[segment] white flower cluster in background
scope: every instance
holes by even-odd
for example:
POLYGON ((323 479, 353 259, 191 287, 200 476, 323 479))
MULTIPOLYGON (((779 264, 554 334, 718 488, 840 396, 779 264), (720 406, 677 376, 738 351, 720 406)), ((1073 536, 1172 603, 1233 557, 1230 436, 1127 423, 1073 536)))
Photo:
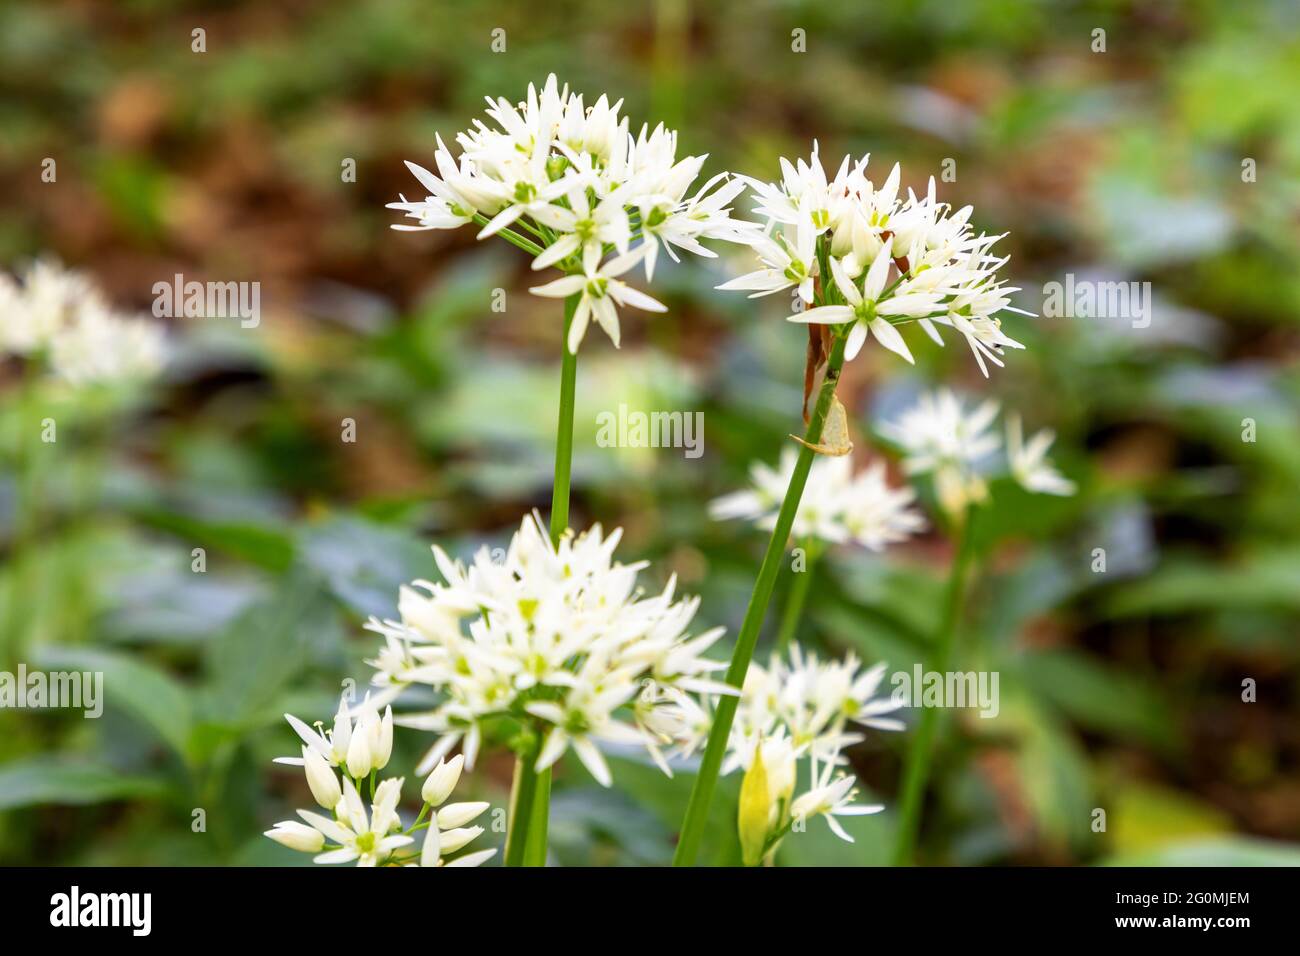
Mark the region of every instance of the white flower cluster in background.
POLYGON ((305 822, 281 821, 264 835, 294 850, 315 853, 314 862, 324 864, 355 862, 360 866, 399 865, 474 867, 483 864, 497 852, 494 848, 447 858, 484 833, 482 826, 467 826, 489 808, 486 802, 445 803, 459 780, 464 758, 439 762, 422 786, 423 809, 410 827, 404 829, 398 812, 403 778, 389 778, 376 783, 378 772, 387 766, 392 749, 393 721, 390 707, 381 716, 376 706, 367 699, 352 713, 342 699, 331 729, 314 730, 293 715, 284 715, 303 742, 301 757, 277 758, 278 763, 303 766, 313 799, 332 816, 306 810, 296 811, 305 822), (404 853, 421 829, 425 831, 421 851, 404 853), (368 813, 362 795, 368 784, 371 796, 368 813))
POLYGON ((782 181, 770 184, 747 178, 758 198, 757 212, 767 218, 766 230, 750 240, 763 268, 724 283, 720 288, 751 291, 755 297, 795 288, 807 308, 788 318, 795 322, 833 325, 847 332, 845 358, 853 359, 871 335, 884 347, 912 362, 912 355, 897 327, 915 322, 940 346, 943 342, 936 325, 949 326, 965 337, 982 371, 987 376, 986 360, 1000 366, 1003 349, 1024 347, 1003 332, 997 314, 1009 308, 1010 295, 1019 289, 1004 286, 997 273, 1007 261, 990 253, 1000 237, 975 233, 969 222, 972 206, 956 210, 936 200, 933 177, 926 195, 899 197, 900 171, 897 163, 878 187, 866 174, 869 155, 856 162, 846 155, 835 176, 828 180, 815 146, 810 160, 792 165, 782 158, 782 181))
POLYGON ((849 842, 854 842, 835 817, 879 813, 880 805, 855 805, 856 779, 842 769, 847 763, 841 750, 866 738, 848 727, 849 723, 886 731, 903 730, 902 722, 887 716, 903 705, 888 697, 875 697, 886 672, 884 663, 866 670, 852 653, 841 661, 823 661, 793 645, 788 660, 774 654, 766 668, 753 664, 747 673, 722 772, 745 768, 740 810, 741 839, 750 865, 771 854, 784 836, 816 816, 824 816, 833 833, 849 842), (808 762, 808 788, 797 796, 800 761, 808 762))
MULTIPOLYGON (((987 400, 969 411, 951 390, 944 388, 923 395, 895 421, 880 424, 879 433, 904 451, 904 467, 909 475, 933 474, 939 504, 951 514, 960 514, 968 504, 982 502, 987 496, 987 478, 990 471, 999 472, 996 462, 990 467, 989 460, 1003 447, 998 433, 991 431, 1001 408, 995 400, 987 400)), ((1046 456, 1055 436, 1050 429, 1040 431, 1024 444, 1020 416, 1010 412, 1006 417, 1006 447, 1005 472, 1029 492, 1066 496, 1075 494, 1075 484, 1062 476, 1046 456)))
POLYGON ((99 289, 85 275, 65 269, 50 260, 37 260, 16 281, 0 272, 0 351, 45 361, 56 376, 75 386, 147 379, 159 373, 165 361, 165 336, 161 325, 148 319, 120 314, 108 305, 99 289))
POLYGON ((482 547, 468 567, 433 548, 444 583, 417 581, 399 592, 400 621, 370 621, 368 627, 384 636, 385 644, 373 664, 382 699, 392 699, 410 685, 429 685, 442 700, 428 712, 402 715, 398 725, 436 732, 440 737, 420 765, 423 769, 459 745, 472 767, 488 722, 504 717, 537 727, 544 737, 535 767, 540 771, 552 765, 571 747, 601 785, 611 784, 610 770, 595 741, 645 746, 665 771, 669 770, 660 748, 679 743, 699 705, 689 695, 736 692, 710 675, 727 665, 700 655, 724 633, 720 627, 690 638, 686 633, 699 605, 698 597, 674 601, 675 576, 661 593, 645 596, 636 583, 644 562, 624 566, 613 559, 621 528, 604 537, 599 524, 575 537, 570 531, 554 547, 538 517, 525 518, 501 561, 482 547))
POLYGON ((706 156, 677 157, 677 133, 660 125, 632 135, 627 117, 620 116, 621 100, 612 104, 603 94, 590 106, 551 75, 539 92, 531 83, 522 104, 488 97, 487 119, 455 137, 462 153, 456 159, 439 136, 434 157, 437 173, 407 162, 426 193, 425 199, 388 204, 417 223, 394 225, 401 230, 452 229, 475 221, 483 225, 479 238, 500 234, 534 254, 534 270, 558 266, 566 276, 531 290, 537 295, 561 298, 581 294, 566 343, 570 352, 576 352, 593 317, 617 346, 620 336, 617 306, 664 312, 665 306, 619 279, 641 262, 650 281, 661 249, 677 262, 677 249, 708 257, 715 256, 700 240, 747 241, 755 226, 730 219, 729 203, 746 187, 743 181, 718 174, 691 193, 706 156))
MULTIPOLYGON (((812 537, 831 543, 855 542, 876 552, 925 528, 924 518, 911 507, 916 495, 909 487, 892 488, 886 480, 884 463, 878 461, 854 475, 850 457, 817 456, 813 462, 791 531, 797 539, 812 537)), ((788 446, 783 452, 777 470, 759 461, 750 466, 753 487, 725 495, 711 502, 710 513, 715 520, 742 519, 754 521, 760 529, 772 530, 798 460, 798 450, 788 446)))

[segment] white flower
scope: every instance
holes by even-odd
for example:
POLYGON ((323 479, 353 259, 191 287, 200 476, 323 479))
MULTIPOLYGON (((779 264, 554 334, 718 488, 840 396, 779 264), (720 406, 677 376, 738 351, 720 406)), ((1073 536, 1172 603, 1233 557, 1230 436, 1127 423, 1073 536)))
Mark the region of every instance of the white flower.
POLYGON ((902 448, 905 454, 904 467, 909 476, 933 472, 940 503, 952 514, 960 513, 968 503, 981 500, 986 492, 986 486, 978 470, 981 460, 998 450, 1001 442, 996 434, 989 431, 1000 410, 997 401, 987 400, 970 412, 966 411, 955 394, 946 388, 924 395, 895 422, 882 423, 878 428, 881 434, 902 448))
MULTIPOLYGON (((872 550, 882 550, 886 545, 902 541, 925 526, 922 516, 910 507, 916 495, 909 487, 891 488, 886 481, 883 462, 877 462, 854 477, 850 457, 815 457, 791 531, 796 538, 815 537, 834 544, 854 540, 872 550)), ((775 526, 777 515, 797 462, 797 450, 787 447, 782 454, 778 470, 759 462, 751 466, 752 488, 722 496, 711 503, 710 514, 717 520, 740 518, 756 521, 759 527, 768 530, 775 526)))
POLYGON ((636 585, 643 564, 621 565, 612 558, 622 531, 604 536, 599 526, 576 536, 568 532, 555 548, 536 517, 525 518, 501 561, 482 548, 468 567, 433 549, 444 582, 417 581, 400 602, 401 621, 371 621, 368 627, 385 637, 384 650, 370 663, 377 669, 375 683, 395 693, 415 683, 432 686, 441 700, 431 711, 398 716, 397 724, 435 732, 441 737, 420 764, 422 773, 460 743, 466 767, 473 765, 481 741, 483 722, 509 716, 545 735, 536 767, 543 770, 572 748, 600 783, 609 784, 608 768, 598 748, 601 742, 634 744, 653 749, 665 743, 663 733, 683 711, 680 699, 664 696, 632 705, 645 680, 685 693, 735 693, 711 675, 727 666, 701 655, 723 632, 718 628, 693 637, 686 636, 699 600, 675 600, 673 579, 660 593, 646 597, 636 585))
POLYGON ((819 306, 790 316, 789 320, 794 322, 828 324, 852 323, 845 349, 845 359, 853 359, 867 339, 869 330, 885 348, 898 354, 912 364, 914 360, 901 335, 885 316, 927 316, 937 307, 938 297, 932 293, 917 292, 883 298, 886 279, 893 262, 888 248, 882 247, 865 276, 861 290, 836 258, 829 261, 836 286, 849 304, 819 306))
POLYGON ((744 748, 758 735, 766 739, 778 728, 784 728, 798 754, 811 747, 818 752, 836 752, 863 739, 861 734, 846 729, 849 722, 879 730, 897 731, 903 729, 903 724, 889 715, 903 706, 891 697, 876 697, 887 667, 882 663, 866 670, 851 652, 843 661, 822 660, 792 644, 788 661, 774 653, 766 668, 753 664, 747 673, 731 741, 732 753, 729 767, 739 766, 744 748))
POLYGON ((1075 484, 1062 476, 1045 456, 1055 437, 1054 432, 1049 429, 1041 430, 1024 445, 1022 438, 1022 423, 1019 415, 1012 413, 1007 415, 1007 451, 1010 470, 1013 477, 1025 489, 1032 492, 1064 496, 1074 495, 1076 488, 1075 484))
POLYGON ((394 833, 401 825, 396 809, 400 796, 402 779, 387 779, 377 786, 369 815, 352 779, 343 777, 343 797, 337 811, 338 817, 332 820, 311 811, 299 810, 299 815, 328 841, 338 845, 314 857, 315 863, 330 864, 357 861, 360 866, 374 866, 387 861, 394 851, 415 841, 410 835, 394 833))
POLYGON ((753 291, 750 298, 765 296, 790 288, 796 288, 803 302, 813 303, 814 278, 819 272, 816 252, 817 234, 810 225, 802 224, 776 233, 775 239, 765 234, 754 234, 748 242, 765 267, 730 280, 716 287, 723 290, 753 291), (789 238, 792 229, 794 238, 789 238))
POLYGON ((51 260, 38 260, 23 275, 21 285, 0 273, 0 351, 47 359, 52 372, 69 384, 77 386, 139 381, 155 376, 163 366, 166 354, 163 326, 148 320, 121 315, 111 309, 95 286, 83 274, 66 270, 51 260))
POLYGON ((630 306, 647 311, 666 312, 666 306, 616 278, 631 269, 646 253, 645 245, 600 264, 598 247, 587 246, 583 258, 583 274, 566 276, 530 290, 534 294, 545 297, 562 298, 582 293, 568 332, 567 349, 575 354, 584 336, 590 319, 593 315, 617 348, 621 337, 616 305, 630 306))
POLYGON ((824 761, 820 773, 816 769, 816 758, 814 754, 812 774, 814 786, 795 800, 791 809, 791 817, 796 820, 805 820, 813 816, 824 816, 832 832, 842 840, 853 843, 853 838, 843 828, 835 817, 874 814, 883 811, 883 805, 855 805, 851 802, 856 798, 856 779, 842 772, 832 779, 837 763, 837 754, 824 761))
MULTIPOLYGON (((319 731, 314 730, 297 717, 287 713, 283 715, 305 744, 322 757, 330 767, 339 766, 346 761, 352 734, 352 722, 346 698, 341 697, 331 731, 319 731)), ((275 762, 288 765, 304 765, 304 759, 295 757, 275 758, 275 762)))
POLYGON ((119 316, 100 303, 92 301, 83 305, 74 323, 61 327, 49 339, 51 367, 58 376, 73 385, 82 385, 139 380, 152 377, 163 367, 165 355, 165 340, 161 325, 150 320, 119 316))
POLYGON ((52 259, 39 259, 32 263, 23 274, 21 284, 16 283, 7 276, 0 274, 0 313, 4 317, 0 327, 0 348, 23 355, 48 347, 55 335, 76 324, 82 309, 93 307, 97 312, 104 309, 102 297, 91 281, 82 273, 65 269, 52 259))
POLYGON ((903 724, 888 715, 902 706, 890 697, 875 697, 887 669, 883 663, 864 671, 852 654, 842 661, 824 661, 793 646, 788 661, 774 654, 767 669, 753 664, 748 672, 722 770, 725 774, 744 767, 739 824, 747 862, 752 866, 760 857, 771 853, 798 822, 814 815, 826 815, 833 832, 852 843, 834 816, 880 812, 880 806, 852 807, 854 779, 845 773, 832 781, 834 770, 848 762, 840 755, 843 748, 863 740, 863 735, 845 729, 849 722, 881 730, 902 730, 903 724), (810 790, 795 798, 799 761, 809 757, 810 790))
POLYGON ((904 451, 904 469, 911 475, 933 473, 940 506, 956 516, 969 504, 981 501, 987 496, 986 475, 1008 473, 1029 492, 1071 496, 1076 486, 1057 471, 1045 456, 1055 437, 1050 430, 1041 431, 1024 445, 1020 416, 1008 413, 1005 473, 988 460, 1002 445, 997 434, 990 430, 1000 410, 996 401, 987 400, 969 412, 949 389, 923 394, 916 404, 905 411, 897 421, 882 423, 878 431, 904 451))
POLYGON ((550 75, 540 91, 530 83, 525 100, 515 105, 503 98, 488 98, 487 119, 455 137, 463 152, 455 159, 439 136, 434 156, 437 173, 412 163, 407 164, 425 191, 425 199, 388 204, 416 223, 393 225, 400 230, 451 229, 473 221, 485 224, 478 238, 499 234, 533 253, 535 271, 557 265, 579 282, 553 282, 543 294, 568 295, 590 285, 582 320, 568 339, 575 349, 592 310, 617 344, 617 319, 612 302, 654 311, 664 311, 653 299, 619 284, 604 285, 642 259, 651 280, 661 246, 675 259, 677 249, 708 257, 715 255, 700 240, 747 242, 757 227, 731 218, 729 204, 745 187, 745 182, 715 175, 691 196, 690 191, 703 166, 705 156, 677 157, 677 134, 661 125, 632 137, 627 118, 619 115, 622 103, 601 95, 591 107, 550 75), (599 261, 611 252, 618 257, 602 266, 599 261))
POLYGON ((556 230, 564 234, 534 259, 531 269, 539 270, 562 261, 580 252, 584 265, 590 258, 598 262, 606 244, 612 245, 622 254, 626 254, 629 246, 631 230, 627 213, 620 195, 615 193, 601 200, 594 210, 590 205, 585 186, 576 182, 567 194, 569 208, 556 210, 553 218, 556 230))
MULTIPOLYGON (((638 202, 641 229, 648 251, 645 259, 647 280, 652 280, 661 242, 673 261, 678 261, 674 247, 708 258, 716 257, 716 253, 701 244, 700 239, 714 239, 749 244, 757 225, 731 219, 728 204, 746 188, 746 182, 738 178, 728 180, 724 172, 712 178, 691 198, 685 199, 678 193, 644 195, 638 202)), ((683 193, 688 182, 681 182, 680 189, 683 193)))
POLYGON ((1019 291, 998 281, 997 272, 1007 262, 989 253, 1000 237, 975 234, 969 223, 970 206, 954 212, 936 200, 933 177, 926 197, 899 199, 900 169, 896 164, 879 187, 865 175, 869 156, 854 163, 846 156, 834 178, 828 182, 815 145, 810 162, 781 160, 782 181, 771 185, 748 179, 757 199, 756 211, 769 220, 765 233, 740 232, 738 240, 750 244, 764 267, 719 286, 763 295, 793 287, 811 308, 790 317, 791 321, 834 325, 847 333, 845 356, 855 358, 870 335, 910 363, 912 356, 897 326, 915 322, 939 345, 944 343, 935 326, 951 326, 965 337, 986 377, 988 360, 1000 366, 1002 349, 1023 347, 1003 332, 995 313, 1010 310, 1010 294, 1019 291), (833 276, 819 276, 819 263, 829 262, 833 276))

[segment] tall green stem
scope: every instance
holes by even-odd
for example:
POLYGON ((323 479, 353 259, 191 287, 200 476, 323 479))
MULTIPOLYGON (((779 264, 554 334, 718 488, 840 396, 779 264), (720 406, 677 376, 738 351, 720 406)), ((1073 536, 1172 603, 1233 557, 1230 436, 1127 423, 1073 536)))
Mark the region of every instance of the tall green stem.
MULTIPOLYGON (((506 866, 545 866, 548 832, 551 770, 536 771, 534 765, 543 740, 539 731, 537 749, 517 757, 505 861, 506 866)), ((565 300, 564 338, 559 407, 556 432, 554 478, 549 532, 553 544, 557 544, 568 527, 572 463, 576 378, 576 355, 570 352, 567 345, 569 331, 580 297, 574 294, 565 300)))
POLYGON ((30 363, 25 363, 14 394, 15 419, 14 454, 14 507, 8 551, 9 574, 7 584, 4 627, 0 632, 0 662, 17 661, 22 656, 25 646, 24 639, 29 622, 25 620, 24 601, 34 608, 33 591, 37 589, 32 577, 35 570, 34 557, 27 546, 40 531, 39 508, 43 497, 37 493, 39 488, 37 471, 40 448, 35 411, 36 384, 30 363))
POLYGON ((537 797, 539 776, 535 766, 544 738, 537 732, 534 742, 519 753, 516 762, 504 858, 504 866, 517 867, 527 865, 527 853, 537 797))
MULTIPOLYGON (((903 866, 911 862, 919 829, 920 813, 942 712, 940 707, 923 707, 917 730, 910 740, 904 764, 903 783, 899 807, 899 821, 893 860, 894 865, 903 866)), ((942 674, 947 672, 953 655, 967 581, 974 558, 974 536, 971 527, 976 511, 968 506, 957 530, 957 551, 947 584, 943 613, 930 667, 931 671, 942 674)))
MULTIPOLYGON (((760 568, 725 680, 736 689, 742 686, 771 597, 780 566, 815 453, 805 445, 800 452, 760 568)), ((737 696, 728 695, 720 697, 698 774, 694 784, 673 861, 674 866, 689 866, 695 864, 731 728, 739 701, 737 696)), ((839 335, 835 341, 804 440, 810 444, 820 443, 823 427, 835 392, 844 358, 845 338, 839 335)))
POLYGON ((565 299, 564 346, 561 374, 560 401, 556 432, 554 478, 550 524, 550 534, 554 545, 568 527, 572 459, 576 381, 576 354, 571 353, 567 346, 568 332, 579 301, 579 294, 565 299))
POLYGON ((784 653, 792 642, 797 632, 810 588, 816 557, 814 542, 810 539, 804 543, 806 565, 802 571, 791 570, 793 577, 790 585, 777 634, 776 645, 778 653, 784 653))

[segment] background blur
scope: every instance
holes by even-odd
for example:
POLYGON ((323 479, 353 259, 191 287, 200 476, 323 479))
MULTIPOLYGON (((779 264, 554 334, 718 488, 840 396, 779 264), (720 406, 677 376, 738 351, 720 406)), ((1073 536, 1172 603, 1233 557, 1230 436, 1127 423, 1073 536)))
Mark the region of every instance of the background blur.
MULTIPOLYGON (((117 304, 149 311, 155 281, 261 281, 263 321, 255 330, 221 318, 170 321, 175 357, 161 383, 113 401, 51 393, 61 432, 16 474, 14 361, 0 370, 4 473, 0 488, 0 667, 104 670, 109 698, 99 721, 62 711, 0 711, 0 863, 236 864, 305 862, 259 834, 311 800, 300 772, 269 762, 298 748, 281 713, 328 720, 344 677, 367 680, 365 616, 394 614, 398 582, 436 574, 427 546, 436 539, 456 555, 503 542, 527 510, 549 504, 561 321, 557 305, 528 296, 527 257, 472 232, 397 234, 384 203, 418 191, 401 160, 431 164, 435 130, 449 138, 479 113, 485 93, 516 99, 551 71, 590 97, 607 90, 634 120, 680 127, 680 154, 710 152, 705 176, 728 168, 772 180, 777 156, 871 154, 876 171, 901 161, 905 183, 919 190, 953 158, 957 175, 939 197, 975 207, 976 228, 1002 233, 1025 309, 1042 312, 1044 284, 1066 276, 1151 281, 1157 301, 1149 329, 1103 318, 1007 319, 1006 330, 1029 346, 986 383, 959 339, 940 350, 915 340, 916 369, 868 347, 841 386, 862 462, 872 456, 871 426, 933 381, 990 396, 1060 434, 1053 457, 1082 488, 1075 499, 1034 498, 999 485, 960 663, 1001 672, 1001 716, 956 718, 937 758, 922 840, 922 859, 938 864, 1300 862, 1300 507, 1300 12, 1292 2, 1103 2, 656 3, 625 9, 592 0, 533 5, 385 0, 277 3, 42 2, 0 6, 0 267, 48 252, 96 277, 117 304), (37 532, 17 548, 15 488, 21 477, 36 489, 37 532), (57 160, 57 183, 40 181, 43 158, 57 160), (489 309, 495 287, 507 289, 507 312, 489 309), (340 441, 342 419, 356 420, 357 442, 340 441), (494 28, 506 30, 506 53, 489 51, 494 28), (1107 810, 1106 833, 1092 832, 1093 807, 1107 810), (206 29, 207 53, 190 51, 196 27, 206 29), (191 572, 195 547, 206 549, 207 572, 191 572), (793 30, 806 30, 806 53, 791 52, 793 30)), ((781 322, 784 296, 755 302, 711 287, 750 266, 726 258, 662 269, 651 292, 671 305, 666 317, 625 314, 622 350, 590 334, 579 359, 574 522, 625 526, 622 554, 704 596, 702 623, 738 627, 765 535, 707 519, 708 499, 740 486, 752 459, 773 460, 798 421, 804 333, 781 322), (704 411, 705 454, 596 447, 596 415, 623 402, 635 409, 704 411)), ((845 547, 820 563, 800 640, 910 671, 934 627, 950 545, 934 532, 881 557, 845 547)), ((605 792, 571 759, 556 776, 552 857, 560 863, 664 864, 692 779, 621 759, 605 792)), ((781 863, 877 864, 887 859, 894 817, 889 813, 850 821, 859 842, 841 844, 818 822, 784 842, 781 863)), ((874 734, 850 756, 875 798, 894 802, 903 735, 874 734)), ((712 861, 736 860, 733 777, 724 780, 705 854, 712 861)), ((511 758, 499 754, 461 788, 505 805, 511 758)), ((399 729, 392 769, 411 767, 429 738, 399 729)))

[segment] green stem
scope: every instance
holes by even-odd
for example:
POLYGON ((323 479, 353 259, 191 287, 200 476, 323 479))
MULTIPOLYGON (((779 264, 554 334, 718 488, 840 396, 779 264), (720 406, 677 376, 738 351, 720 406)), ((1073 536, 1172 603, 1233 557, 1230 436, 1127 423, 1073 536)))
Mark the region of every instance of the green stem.
POLYGON ((792 570, 793 578, 790 585, 777 634, 776 647, 778 653, 784 654, 796 634, 810 588, 816 556, 812 540, 810 539, 803 544, 806 563, 802 571, 792 570))
MULTIPOLYGON (((793 523, 815 454, 812 449, 803 445, 760 568, 725 679, 727 683, 738 689, 742 686, 770 600, 793 523)), ((698 775, 694 784, 673 862, 674 866, 689 866, 695 863, 739 699, 735 695, 720 696, 698 775)), ((835 392, 844 358, 845 338, 837 335, 827 366, 814 411, 803 440, 810 444, 818 443, 835 392)))
POLYGON ((28 547, 41 530, 40 509, 43 498, 39 493, 38 464, 42 457, 39 436, 39 421, 34 413, 37 388, 29 358, 24 364, 14 394, 15 423, 14 466, 14 505, 10 539, 7 543, 9 571, 5 596, 5 624, 0 633, 0 658, 6 665, 21 658, 25 651, 26 622, 23 607, 35 607, 34 593, 40 589, 33 577, 36 571, 35 558, 28 547))
MULTIPOLYGON (((551 778, 551 768, 536 773, 532 766, 536 759, 535 753, 527 767, 518 766, 516 772, 517 804, 512 810, 506 858, 507 866, 544 866, 546 862, 551 778)), ((559 410, 557 420, 555 466, 550 525, 549 531, 553 544, 557 544, 568 527, 572 463, 576 377, 576 356, 567 347, 568 332, 581 296, 576 295, 566 298, 559 410)), ((542 737, 539 729, 539 749, 542 737)))
MULTIPOLYGON (((495 233, 517 247, 535 256, 541 254, 543 248, 532 242, 525 237, 508 228, 504 228, 495 233)), ((486 226, 490 220, 482 214, 475 214, 474 221, 480 225, 486 226)))
POLYGON ((560 400, 556 433, 554 478, 550 525, 550 533, 553 544, 557 544, 568 526, 573 440, 576 381, 576 355, 569 351, 567 343, 569 329, 581 296, 576 294, 565 299, 564 345, 561 373, 560 400))
POLYGON ((539 732, 533 743, 517 755, 504 858, 504 866, 515 867, 527 865, 526 854, 529 843, 528 835, 534 818, 534 808, 537 796, 539 775, 535 768, 536 763, 544 738, 539 732))
MULTIPOLYGON (((904 763, 903 782, 899 806, 899 820, 893 862, 897 867, 911 863, 920 823, 920 812, 942 711, 939 707, 923 708, 917 729, 909 743, 904 763)), ((930 669, 940 674, 947 673, 953 655, 967 582, 974 559, 974 536, 971 527, 975 514, 973 507, 967 507, 958 530, 957 552, 948 580, 942 617, 930 669)))

